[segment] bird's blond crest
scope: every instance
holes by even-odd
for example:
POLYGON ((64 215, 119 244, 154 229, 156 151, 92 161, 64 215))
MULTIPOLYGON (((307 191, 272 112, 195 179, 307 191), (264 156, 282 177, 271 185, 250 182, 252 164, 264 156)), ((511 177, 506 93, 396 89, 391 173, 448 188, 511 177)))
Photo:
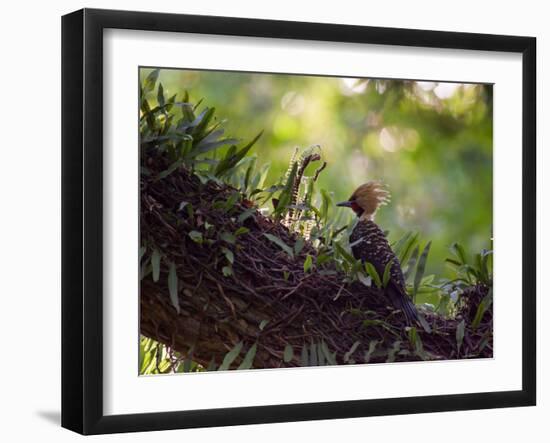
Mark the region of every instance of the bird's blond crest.
POLYGON ((372 219, 372 218, 380 206, 385 205, 390 201, 390 192, 387 190, 386 185, 378 181, 370 181, 361 185, 355 190, 350 199, 356 202, 364 211, 361 218, 372 219))

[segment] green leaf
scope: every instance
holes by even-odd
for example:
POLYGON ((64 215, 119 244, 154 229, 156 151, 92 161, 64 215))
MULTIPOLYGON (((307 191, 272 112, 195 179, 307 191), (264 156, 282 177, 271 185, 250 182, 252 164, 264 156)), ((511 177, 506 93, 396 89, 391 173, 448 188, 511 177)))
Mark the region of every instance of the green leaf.
POLYGON ((238 218, 238 222, 241 223, 242 223, 248 218, 254 214, 255 214, 256 210, 256 208, 249 208, 241 213, 238 218))
POLYGON ((143 84, 143 88, 145 93, 150 92, 153 90, 158 79, 160 71, 160 69, 154 69, 146 78, 143 84))
POLYGON ((331 205, 332 201, 331 197, 325 189, 321 189, 320 192, 321 192, 321 196, 322 198, 320 211, 321 217, 325 224, 328 218, 328 212, 331 205))
POLYGON ((243 180, 243 184, 242 189, 243 193, 246 193, 248 189, 250 182, 251 175, 255 167, 256 160, 255 156, 253 159, 246 170, 245 175, 243 180))
POLYGON ((456 242, 451 245, 450 250, 458 259, 460 263, 462 265, 467 263, 466 254, 464 249, 463 246, 456 242))
POLYGON ((369 262, 365 262, 365 270, 375 283, 378 288, 382 288, 382 282, 379 275, 374 266, 369 262))
POLYGON ((289 257, 293 258, 294 256, 293 250, 282 240, 278 237, 271 234, 265 233, 263 235, 278 246, 283 250, 289 255, 289 257))
POLYGON ((397 340, 398 341, 395 341, 392 347, 388 352, 387 354, 387 358, 386 362, 389 363, 394 362, 396 354, 400 351, 401 341, 397 340))
POLYGON ((361 341, 355 341, 351 347, 349 351, 344 354, 344 362, 348 362, 351 356, 355 352, 357 348, 361 343, 361 341))
POLYGON ((483 298, 479 304, 474 318, 472 322, 472 328, 477 329, 487 309, 491 306, 493 297, 492 296, 492 289, 489 289, 488 294, 483 298))
POLYGON ((151 273, 152 273, 152 266, 148 263, 147 259, 145 262, 141 264, 139 273, 140 279, 141 280, 142 280, 151 273))
POLYGON ((329 261, 330 261, 330 256, 326 254, 321 254, 317 256, 316 262, 317 266, 320 266, 325 263, 329 261))
POLYGON ((431 327, 428 323, 424 317, 421 313, 418 313, 418 320, 421 325, 425 331, 425 332, 430 333, 432 332, 432 328, 431 327))
POLYGON ((193 230, 188 233, 189 237, 195 242, 201 244, 203 243, 203 236, 201 232, 193 230))
POLYGON ((339 242, 334 241, 333 244, 334 247, 340 256, 345 259, 345 261, 352 265, 353 265, 358 261, 350 254, 349 254, 339 242))
POLYGON ((370 276, 366 276, 363 272, 358 272, 357 275, 357 279, 364 285, 368 287, 372 287, 372 279, 370 276))
POLYGON ((308 272, 312 265, 312 256, 308 254, 306 257, 306 258, 303 265, 304 272, 308 272))
POLYGON ((139 250, 139 256, 138 263, 140 263, 147 249, 145 246, 141 246, 139 250))
MULTIPOLYGON (((177 125, 177 130, 182 131, 187 131, 190 129, 196 128, 203 120, 205 116, 208 112, 210 108, 205 108, 199 115, 195 117, 193 112, 192 112, 195 108, 184 106, 182 109, 182 113, 184 113, 184 120, 179 122, 178 127, 177 125), (192 111, 189 114, 188 111, 192 111)), ((195 133, 194 135, 197 136, 201 134, 195 133)))
POLYGON ((459 268, 463 265, 458 261, 450 258, 446 258, 445 261, 445 262, 450 264, 454 266, 455 267, 459 268))
POLYGON ((337 365, 336 357, 336 353, 331 353, 325 341, 322 341, 320 346, 322 353, 330 365, 337 365))
POLYGON ((472 266, 468 264, 463 264, 459 270, 459 271, 464 272, 465 272, 470 276, 474 277, 475 279, 480 280, 480 276, 478 271, 472 266))
POLYGON ((369 350, 365 353, 364 360, 365 363, 369 363, 371 357, 378 343, 378 340, 371 340, 369 344, 369 350))
POLYGON ((193 131, 193 135, 198 139, 202 139, 205 135, 204 133, 208 125, 213 117, 215 112, 215 108, 209 108, 204 111, 197 119, 197 121, 200 117, 200 120, 193 131))
POLYGON ((233 264, 234 262, 234 256, 233 252, 225 247, 222 247, 221 249, 230 264, 233 264))
POLYGON ((253 140, 243 147, 240 151, 236 152, 236 145, 234 150, 232 150, 232 155, 226 156, 218 165, 214 173, 216 176, 220 176, 224 174, 238 164, 244 157, 261 136, 263 134, 262 130, 253 140))
POLYGON ((307 345, 304 345, 302 348, 300 360, 300 365, 303 367, 309 366, 309 361, 308 354, 307 345))
MULTIPOLYGON (((173 107, 176 101, 176 98, 177 94, 175 94, 168 98, 168 99, 163 107, 161 107, 161 109, 164 108, 167 112, 171 110, 173 107)), ((175 117, 173 114, 172 117, 175 117)))
POLYGON ((259 329, 262 331, 269 322, 269 320, 265 320, 265 319, 261 321, 259 325, 259 329))
POLYGON ((237 145, 231 145, 227 150, 222 160, 218 164, 214 172, 214 176, 220 176, 232 167, 231 164, 237 152, 237 145))
POLYGON ((449 311, 450 295, 448 294, 442 294, 440 298, 440 300, 439 304, 437 308, 437 313, 444 316, 449 315, 449 311))
POLYGON ((385 267, 383 275, 383 279, 382 284, 383 282, 383 287, 386 288, 389 282, 391 275, 391 268, 394 261, 394 259, 390 259, 392 260, 389 260, 385 267))
POLYGON ((294 355, 294 351, 292 346, 289 344, 288 344, 285 346, 283 358, 284 362, 288 363, 289 362, 293 359, 294 355))
MULTIPOLYGON (((431 275, 425 276, 423 277, 420 284, 422 286, 431 286, 435 278, 435 275, 433 274, 429 274, 431 275)), ((436 289, 438 288, 433 288, 436 289)))
POLYGON ((405 281, 407 281, 412 274, 413 269, 414 270, 419 254, 419 247, 417 244, 414 249, 407 263, 407 268, 404 274, 405 281))
POLYGON ((414 249, 418 242, 419 234, 420 233, 414 233, 405 243, 400 253, 400 254, 397 255, 399 259, 400 263, 406 263, 409 259, 414 249))
POLYGON ((252 180, 251 185, 251 189, 262 188, 264 185, 265 179, 266 179, 271 166, 269 162, 266 162, 262 167, 258 173, 256 174, 252 180))
POLYGON ((318 364, 317 346, 313 343, 311 343, 310 348, 310 358, 309 365, 312 366, 317 366, 318 364))
POLYGON ((141 96, 141 105, 140 107, 143 115, 142 118, 144 117, 147 123, 147 129, 152 132, 156 130, 155 119, 155 117, 152 112, 148 102, 143 93, 141 96))
POLYGON ((213 356, 209 363, 206 369, 207 372, 214 371, 216 371, 216 362, 214 357, 213 356))
POLYGON ((317 346, 317 354, 318 360, 317 365, 320 366, 324 366, 326 361, 325 355, 322 349, 321 344, 322 343, 318 343, 317 346))
POLYGON ((233 271, 231 266, 225 266, 223 267, 222 268, 222 272, 225 277, 229 277, 229 276, 233 275, 233 271))
POLYGON ((165 170, 161 172, 157 175, 157 180, 160 180, 165 178, 171 174, 183 165, 183 159, 179 159, 174 162, 165 170))
POLYGON ((485 347, 489 344, 490 341, 492 341, 492 330, 488 331, 487 331, 483 336, 478 346, 478 351, 481 353, 485 347))
POLYGON ((421 338, 418 334, 416 327, 410 327, 408 331, 408 335, 409 341, 414 349, 416 354, 423 359, 425 359, 425 355, 424 353, 423 346, 421 338))
POLYGON ((236 239, 235 235, 232 234, 225 231, 222 231, 220 234, 220 239, 230 244, 235 244, 236 240, 236 239))
POLYGON ((146 374, 150 373, 147 369, 153 364, 157 349, 153 340, 149 338, 142 337, 140 340, 139 359, 139 374, 146 374))
POLYGON ((194 158, 201 154, 204 154, 214 150, 222 146, 231 145, 239 142, 239 139, 229 138, 207 142, 207 139, 211 137, 209 136, 201 140, 195 148, 189 152, 188 157, 190 158, 194 158))
POLYGON ((242 226, 235 231, 234 235, 237 236, 246 234, 250 232, 250 229, 246 227, 242 226))
POLYGON ((305 244, 304 238, 300 237, 299 236, 294 245, 294 253, 297 255, 299 255, 303 248, 305 244))
POLYGON ((226 212, 230 210, 234 207, 236 203, 239 199, 240 198, 240 194, 237 192, 233 192, 229 197, 223 206, 226 212))
POLYGON ((184 121, 188 122, 192 122, 195 118, 193 110, 193 108, 189 103, 189 95, 187 90, 185 90, 183 96, 182 100, 183 104, 187 104, 182 106, 181 107, 182 117, 184 121))
POLYGON ((396 255, 400 258, 402 257, 402 252, 405 245, 410 239, 412 235, 412 231, 410 231, 406 233, 393 245, 393 250, 396 255))
POLYGON ((330 350, 327 345, 325 341, 322 341, 320 347, 321 351, 320 352, 324 357, 330 365, 337 365, 338 363, 336 360, 336 353, 330 352, 330 350))
POLYGON ((164 91, 162 84, 163 83, 159 83, 157 95, 157 99, 159 106, 159 107, 164 108, 165 104, 164 91))
POLYGON ((191 369, 193 361, 191 359, 187 358, 183 361, 183 363, 178 366, 178 372, 189 373, 191 369))
POLYGON ((419 259, 417 264, 413 287, 413 295, 412 297, 414 302, 416 299, 416 295, 424 274, 426 266, 427 259, 431 244, 430 240, 425 247, 419 259))
POLYGON ((244 369, 250 369, 253 367, 253 363, 256 353, 257 349, 257 345, 255 342, 250 349, 247 352, 242 362, 238 367, 237 369, 239 370, 244 369))
POLYGON ((168 286, 171 301, 176 310, 179 315, 180 311, 178 293, 178 280, 175 263, 171 263, 170 265, 168 277, 168 286))
POLYGON ((457 325, 456 334, 457 349, 458 357, 460 354, 460 350, 463 343, 465 328, 465 323, 464 319, 457 325))
POLYGON ((240 342, 236 345, 225 355, 222 363, 218 369, 218 371, 224 370, 228 370, 234 361, 239 355, 243 346, 243 342, 240 342))
POLYGON ((152 273, 153 281, 157 282, 159 280, 160 272, 160 263, 161 257, 159 251, 156 249, 154 249, 151 258, 152 269, 152 273))
POLYGON ((298 163, 296 161, 292 167, 286 183, 281 193, 280 193, 278 201, 275 208, 274 213, 275 218, 280 217, 286 212, 288 204, 290 205, 292 198, 292 192, 294 187, 294 183, 297 172, 298 163))

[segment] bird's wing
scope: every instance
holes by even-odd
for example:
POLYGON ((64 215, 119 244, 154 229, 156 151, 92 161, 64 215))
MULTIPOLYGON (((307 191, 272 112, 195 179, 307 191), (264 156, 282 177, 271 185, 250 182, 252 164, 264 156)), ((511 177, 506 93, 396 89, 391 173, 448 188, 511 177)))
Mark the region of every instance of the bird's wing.
POLYGON ((403 292, 406 293, 406 284, 399 260, 391 248, 382 230, 372 221, 358 223, 350 236, 350 241, 354 258, 370 262, 375 268, 382 279, 387 263, 392 262, 390 270, 391 281, 403 292))
POLYGON ((387 263, 391 262, 390 275, 390 279, 385 289, 385 293, 394 307, 402 310, 407 319, 409 325, 419 322, 426 332, 430 333, 431 329, 423 317, 418 313, 414 304, 408 295, 406 289, 406 284, 399 260, 391 248, 382 230, 372 221, 358 223, 350 236, 350 241, 354 258, 370 262, 375 268, 382 279, 387 263))

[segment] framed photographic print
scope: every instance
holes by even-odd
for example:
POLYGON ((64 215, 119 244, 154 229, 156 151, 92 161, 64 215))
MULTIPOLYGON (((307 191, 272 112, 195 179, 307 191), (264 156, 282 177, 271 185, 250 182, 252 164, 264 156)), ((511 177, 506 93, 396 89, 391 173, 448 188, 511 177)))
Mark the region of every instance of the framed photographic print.
POLYGON ((536 400, 535 289, 535 38, 231 18, 85 9, 62 17, 63 186, 62 426, 84 434, 92 434, 534 405, 536 400))

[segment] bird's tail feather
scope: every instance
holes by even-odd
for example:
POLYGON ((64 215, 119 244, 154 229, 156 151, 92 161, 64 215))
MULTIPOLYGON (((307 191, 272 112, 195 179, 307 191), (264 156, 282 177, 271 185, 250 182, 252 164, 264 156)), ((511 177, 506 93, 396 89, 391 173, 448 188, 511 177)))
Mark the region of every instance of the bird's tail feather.
POLYGON ((409 325, 414 324, 418 319, 418 314, 415 306, 408 296, 400 297, 401 303, 401 308, 404 313, 406 318, 409 325))
POLYGON ((406 318, 407 324, 410 326, 416 324, 414 323, 421 325, 424 330, 428 333, 431 333, 431 328, 427 322, 421 314, 419 314, 414 303, 412 301, 407 294, 403 293, 396 288, 390 287, 390 296, 395 307, 402 310, 406 318), (398 292, 396 295, 395 291, 398 292))

